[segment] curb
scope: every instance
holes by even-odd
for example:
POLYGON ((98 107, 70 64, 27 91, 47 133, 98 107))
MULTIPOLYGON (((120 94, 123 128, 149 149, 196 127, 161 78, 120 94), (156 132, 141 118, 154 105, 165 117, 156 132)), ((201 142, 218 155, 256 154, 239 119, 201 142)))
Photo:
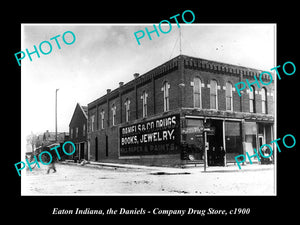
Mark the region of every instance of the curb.
POLYGON ((101 169, 101 168, 108 169, 113 169, 117 170, 118 169, 141 170, 146 170, 150 171, 150 174, 155 175, 163 175, 190 174, 195 172, 206 173, 216 173, 237 172, 260 171, 271 170, 276 168, 276 165, 272 164, 268 165, 252 164, 254 165, 244 165, 241 170, 235 165, 231 165, 224 167, 220 166, 212 167, 208 167, 205 172, 203 166, 195 167, 178 168, 170 167, 147 166, 143 165, 123 164, 112 163, 96 162, 90 162, 86 164, 82 165, 77 163, 71 162, 61 161, 60 163, 68 165, 83 167, 87 167, 101 169))
POLYGON ((152 170, 159 169, 163 169, 163 167, 157 167, 140 165, 122 164, 111 163, 95 162, 90 162, 86 164, 82 165, 78 163, 62 161, 60 162, 61 164, 77 166, 82 167, 99 168, 105 168, 118 169, 116 168, 125 169, 145 169, 152 170))

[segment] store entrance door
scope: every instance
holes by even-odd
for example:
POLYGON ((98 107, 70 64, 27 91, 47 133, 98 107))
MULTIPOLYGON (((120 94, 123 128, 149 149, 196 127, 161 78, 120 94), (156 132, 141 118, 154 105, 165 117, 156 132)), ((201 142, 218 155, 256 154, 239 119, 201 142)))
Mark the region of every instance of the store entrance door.
POLYGON ((206 125, 210 125, 208 126, 215 130, 214 131, 213 133, 207 133, 207 139, 209 144, 209 148, 207 153, 208 159, 208 166, 224 166, 224 161, 225 153, 223 143, 223 121, 221 120, 207 120, 207 121, 206 125))
POLYGON ((98 161, 98 139, 96 136, 95 141, 95 161, 98 161))
POLYGON ((83 142, 81 143, 80 144, 80 160, 84 159, 85 143, 83 142))

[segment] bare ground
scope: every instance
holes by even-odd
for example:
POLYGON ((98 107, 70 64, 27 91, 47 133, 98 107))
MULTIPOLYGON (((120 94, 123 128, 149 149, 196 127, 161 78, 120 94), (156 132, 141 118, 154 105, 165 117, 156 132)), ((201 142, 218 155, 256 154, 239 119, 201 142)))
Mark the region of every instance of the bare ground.
POLYGON ((21 191, 22 195, 124 195, 122 194, 131 195, 192 195, 275 195, 275 186, 274 165, 249 165, 240 170, 236 167, 228 168, 221 167, 214 170, 209 168, 207 172, 203 172, 203 168, 194 168, 178 169, 172 168, 150 169, 96 168, 63 164, 56 164, 57 172, 55 173, 46 174, 48 167, 43 165, 39 168, 36 167, 31 173, 29 170, 22 172, 21 191))

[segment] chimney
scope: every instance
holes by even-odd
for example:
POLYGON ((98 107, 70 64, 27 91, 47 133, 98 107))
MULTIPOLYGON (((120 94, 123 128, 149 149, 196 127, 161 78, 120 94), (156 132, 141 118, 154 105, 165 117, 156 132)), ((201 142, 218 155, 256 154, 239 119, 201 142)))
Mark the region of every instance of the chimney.
POLYGON ((107 89, 107 94, 111 92, 111 89, 107 89))
POLYGON ((124 82, 119 82, 119 87, 123 86, 124 82))
POLYGON ((139 73, 134 73, 133 75, 135 79, 139 77, 139 73))

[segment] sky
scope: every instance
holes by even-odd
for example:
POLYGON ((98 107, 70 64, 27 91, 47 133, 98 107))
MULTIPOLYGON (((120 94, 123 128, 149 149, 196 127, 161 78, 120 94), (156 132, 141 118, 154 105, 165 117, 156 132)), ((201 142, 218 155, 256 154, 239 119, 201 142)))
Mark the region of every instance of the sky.
MULTIPOLYGON (((38 49, 41 42, 48 41, 52 44, 52 52, 46 56, 40 53, 40 58, 35 54, 31 55, 32 61, 26 56, 21 62, 21 124, 23 137, 31 133, 39 133, 47 131, 55 131, 55 90, 59 88, 58 95, 58 132, 68 132, 68 127, 77 102, 84 106, 102 96, 106 94, 106 89, 116 89, 121 81, 126 83, 133 79, 133 74, 139 72, 141 76, 148 71, 179 55, 179 28, 181 32, 181 44, 182 54, 195 57, 258 69, 268 71, 275 66, 276 24, 180 24, 180 28, 174 23, 170 32, 166 34, 159 32, 159 38, 155 33, 151 33, 152 41, 145 35, 139 46, 133 33, 146 28, 153 30, 153 24, 21 24, 21 51, 34 52, 34 44, 38 49), (62 39, 62 35, 67 31, 72 31, 76 38, 74 44, 66 45, 62 39), (60 50, 54 40, 49 39, 58 35, 60 35, 57 39, 60 45, 60 50)), ((73 37, 69 34, 65 34, 66 41, 71 42, 73 37)), ((43 44, 43 51, 48 52, 47 44, 43 44)), ((162 30, 168 30, 167 24, 162 30)))

